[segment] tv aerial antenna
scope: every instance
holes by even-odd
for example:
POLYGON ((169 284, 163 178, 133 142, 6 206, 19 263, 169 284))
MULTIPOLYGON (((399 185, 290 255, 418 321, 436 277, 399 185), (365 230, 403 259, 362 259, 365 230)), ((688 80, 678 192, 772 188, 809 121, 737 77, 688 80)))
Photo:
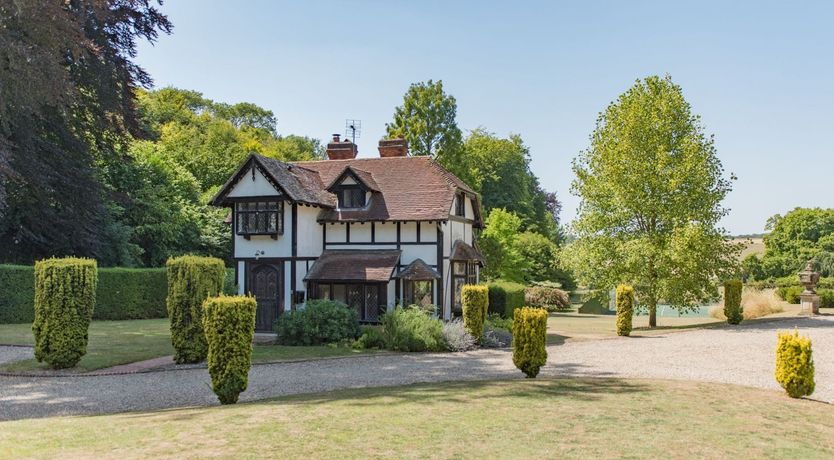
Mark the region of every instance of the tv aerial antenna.
POLYGON ((353 143, 356 144, 356 139, 361 136, 361 120, 351 119, 346 119, 345 126, 345 138, 350 137, 353 143))

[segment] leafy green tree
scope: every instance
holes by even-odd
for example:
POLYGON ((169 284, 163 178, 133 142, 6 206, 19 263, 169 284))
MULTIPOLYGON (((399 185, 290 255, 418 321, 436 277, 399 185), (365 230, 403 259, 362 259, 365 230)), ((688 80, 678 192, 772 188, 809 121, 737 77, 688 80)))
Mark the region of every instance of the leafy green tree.
POLYGON ((829 261, 834 253, 834 209, 808 208, 796 208, 783 216, 775 215, 768 220, 767 226, 768 234, 764 236, 765 252, 762 258, 763 276, 776 277, 791 275, 802 269, 809 260, 814 260, 825 276, 831 276, 832 271, 829 267, 829 261))
POLYGON ((33 0, 0 2, 0 133, 0 258, 5 261, 27 262, 47 256, 73 254, 97 257, 104 253, 104 240, 124 233, 124 228, 112 225, 111 190, 102 185, 101 169, 122 162, 128 136, 139 133, 133 91, 137 87, 150 85, 151 79, 141 67, 132 62, 138 40, 155 41, 159 32, 168 33, 172 24, 148 1, 118 0, 82 0, 68 1, 33 0))
POLYGON ((482 206, 488 212, 493 209, 502 208, 514 213, 522 219, 522 229, 544 234, 556 242, 558 213, 561 207, 554 194, 547 193, 540 187, 538 179, 531 171, 529 149, 523 142, 521 136, 512 133, 508 138, 500 138, 482 128, 471 131, 464 144, 465 161, 469 166, 472 186, 482 194, 482 206))
POLYGON ((445 93, 441 79, 436 82, 431 80, 412 84, 404 95, 403 106, 396 107, 392 123, 386 125, 388 137, 403 137, 408 141, 411 155, 431 156, 437 159, 439 163, 463 179, 469 179, 467 165, 463 162, 462 149, 462 134, 457 124, 456 117, 457 104, 454 97, 445 93))
POLYGON ((560 252, 559 247, 549 238, 541 234, 527 231, 519 234, 516 240, 516 245, 523 262, 522 266, 524 267, 523 278, 525 282, 537 282, 550 281, 560 283, 564 289, 570 290, 575 288, 575 284, 570 274, 561 267, 560 252))
POLYGON ((479 244, 486 261, 486 266, 483 274, 488 278, 501 278, 521 282, 527 269, 525 260, 521 255, 518 245, 518 238, 521 228, 521 219, 515 214, 504 209, 499 208, 491 211, 485 221, 485 228, 479 237, 479 244))
POLYGON ((591 287, 607 289, 622 283, 634 285, 638 301, 648 309, 651 327, 657 326, 656 311, 659 302, 664 301, 680 311, 692 309, 702 301, 718 297, 716 281, 735 271, 740 245, 732 243, 717 223, 727 212, 720 204, 731 188, 716 153, 712 138, 705 135, 699 117, 693 115, 680 87, 667 78, 653 76, 637 82, 599 116, 590 147, 575 159, 573 167, 576 176, 571 190, 582 199, 573 228, 577 238, 569 247, 571 265, 575 274, 591 287))

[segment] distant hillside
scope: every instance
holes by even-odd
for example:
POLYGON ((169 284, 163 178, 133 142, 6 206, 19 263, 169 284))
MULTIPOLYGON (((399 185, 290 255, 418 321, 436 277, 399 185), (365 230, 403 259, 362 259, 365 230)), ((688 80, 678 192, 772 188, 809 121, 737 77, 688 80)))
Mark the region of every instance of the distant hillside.
POLYGON ((765 251, 765 247, 763 239, 761 236, 757 237, 753 236, 737 236, 732 239, 737 242, 741 242, 746 244, 746 247, 741 251, 740 258, 742 259, 746 257, 750 254, 755 254, 762 255, 765 251))

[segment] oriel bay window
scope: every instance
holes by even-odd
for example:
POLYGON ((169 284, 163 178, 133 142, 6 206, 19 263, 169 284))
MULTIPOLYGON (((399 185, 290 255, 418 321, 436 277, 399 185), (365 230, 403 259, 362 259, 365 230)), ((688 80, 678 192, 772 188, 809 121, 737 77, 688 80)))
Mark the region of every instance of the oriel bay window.
POLYGON ((405 283, 404 301, 405 299, 404 305, 415 305, 424 306, 433 305, 433 280, 407 280, 405 283))
POLYGON ((236 230, 237 234, 247 237, 254 235, 269 235, 274 238, 283 233, 283 201, 259 201, 257 202, 238 202, 236 205, 236 230))

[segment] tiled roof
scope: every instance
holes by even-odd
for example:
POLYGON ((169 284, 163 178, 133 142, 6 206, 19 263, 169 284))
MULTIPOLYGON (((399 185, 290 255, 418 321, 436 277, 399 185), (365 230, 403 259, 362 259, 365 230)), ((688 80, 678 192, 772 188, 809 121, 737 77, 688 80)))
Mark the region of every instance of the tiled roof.
POLYGON ((481 265, 485 265, 485 260, 479 251, 475 248, 459 239, 453 242, 451 254, 449 258, 450 260, 465 261, 469 261, 473 260, 478 261, 481 265))
POLYGON ((318 174, 305 168, 256 154, 252 154, 238 170, 236 174, 226 182, 212 201, 212 204, 219 205, 225 204, 226 196, 252 165, 258 168, 275 186, 281 190, 292 200, 301 203, 332 208, 336 206, 337 199, 333 194, 326 191, 318 174))
POLYGON ((318 219, 322 222, 371 221, 443 221, 448 220, 456 192, 464 191, 475 200, 475 226, 482 226, 477 194, 468 186, 429 157, 422 156, 348 159, 287 163, 253 153, 233 177, 224 186, 211 202, 216 205, 229 205, 225 197, 253 164, 262 171, 267 178, 293 201, 323 207, 318 219), (355 210, 337 210, 337 197, 326 189, 345 173, 352 173, 372 192, 368 207, 355 210))
POLYGON ((422 157, 365 158, 345 160, 330 160, 294 163, 304 168, 318 172, 322 182, 326 184, 332 183, 349 167, 356 171, 361 171, 371 176, 380 191, 372 194, 368 207, 361 210, 349 210, 339 211, 335 209, 323 210, 318 219, 325 222, 348 221, 438 221, 448 219, 455 195, 459 188, 477 198, 474 191, 452 174, 447 171, 430 158, 422 157))
POLYGON ((398 276, 403 279, 410 280, 428 280, 441 278, 440 274, 421 259, 418 258, 411 263, 404 269, 400 273, 398 276))
POLYGON ((388 282, 392 277, 399 262, 401 250, 325 250, 310 269, 304 280, 309 281, 349 281, 388 282))

